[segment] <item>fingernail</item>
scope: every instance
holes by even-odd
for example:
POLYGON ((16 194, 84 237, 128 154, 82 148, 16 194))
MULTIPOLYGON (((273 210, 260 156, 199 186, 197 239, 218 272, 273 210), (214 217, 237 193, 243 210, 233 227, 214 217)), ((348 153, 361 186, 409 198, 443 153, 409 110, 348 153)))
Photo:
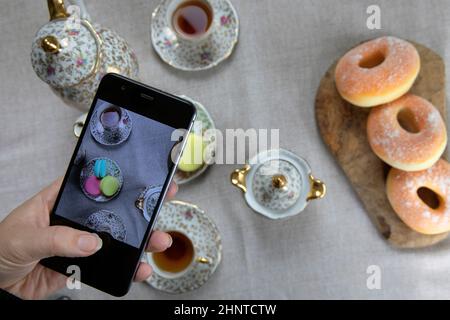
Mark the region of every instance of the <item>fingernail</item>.
POLYGON ((95 252, 99 250, 102 246, 102 240, 98 235, 94 234, 89 234, 91 235, 81 235, 78 240, 78 245, 79 249, 85 252, 95 252))
POLYGON ((167 248, 171 247, 171 246, 173 242, 173 241, 172 237, 168 234, 167 235, 167 248))

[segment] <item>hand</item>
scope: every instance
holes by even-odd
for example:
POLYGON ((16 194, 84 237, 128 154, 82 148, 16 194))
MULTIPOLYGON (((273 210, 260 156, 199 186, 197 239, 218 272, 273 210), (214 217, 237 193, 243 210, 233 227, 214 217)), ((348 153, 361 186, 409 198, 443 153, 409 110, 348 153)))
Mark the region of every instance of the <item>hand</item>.
MULTIPOLYGON (((63 226, 49 226, 49 217, 63 179, 59 179, 51 185, 12 211, 0 224, 0 288, 25 299, 39 299, 44 298, 65 286, 67 277, 43 266, 38 263, 41 259, 53 256, 78 257, 84 257, 92 255, 102 247, 102 240, 94 233, 86 232, 63 226)), ((173 243, 170 235, 156 230, 151 236, 147 251, 157 252, 166 250, 173 243)), ((150 277, 152 270, 147 263, 141 263, 136 274, 135 281, 142 281, 150 277)), ((169 187, 168 198, 173 197, 177 191, 177 186, 174 184, 169 187)))

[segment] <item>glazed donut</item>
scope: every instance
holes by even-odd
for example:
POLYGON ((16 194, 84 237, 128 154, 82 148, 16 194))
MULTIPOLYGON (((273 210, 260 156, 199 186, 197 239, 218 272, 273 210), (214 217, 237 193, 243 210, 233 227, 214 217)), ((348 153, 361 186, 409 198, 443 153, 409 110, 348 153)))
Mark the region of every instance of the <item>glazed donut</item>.
POLYGON ((361 107, 372 107, 390 102, 400 97, 410 90, 420 70, 420 57, 415 47, 408 42, 394 37, 383 37, 362 44, 350 51, 341 58, 337 65, 335 72, 335 80, 337 88, 342 98, 355 105, 361 107))
POLYGON ((393 102, 372 109, 369 115, 367 125, 367 132, 369 143, 375 154, 385 162, 393 167, 406 171, 418 171, 430 168, 434 164, 439 160, 445 149, 447 144, 447 137, 446 126, 439 112, 431 103, 420 97, 410 94, 408 94, 393 102))
POLYGON ((429 235, 440 234, 450 231, 450 164, 444 160, 439 160, 432 168, 418 172, 406 172, 394 168, 390 172, 387 179, 387 195, 390 203, 394 210, 403 222, 412 229, 418 232, 429 235))

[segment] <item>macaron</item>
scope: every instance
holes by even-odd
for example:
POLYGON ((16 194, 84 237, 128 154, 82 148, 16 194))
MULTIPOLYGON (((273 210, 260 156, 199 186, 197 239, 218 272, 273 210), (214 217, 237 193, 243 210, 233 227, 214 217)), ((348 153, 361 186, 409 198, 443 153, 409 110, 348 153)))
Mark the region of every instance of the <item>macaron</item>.
POLYGON ((104 196, 111 197, 116 194, 119 188, 119 181, 116 177, 110 176, 106 176, 101 180, 100 185, 100 189, 104 196))
POLYGON ((107 161, 104 159, 97 159, 94 164, 94 173, 97 178, 101 179, 105 177, 106 176, 107 166, 107 161))
POLYGON ((182 154, 178 165, 178 169, 185 172, 192 172, 196 171, 202 167, 204 163, 203 158, 205 145, 204 144, 202 136, 192 133, 188 135, 186 146, 182 154))
POLYGON ((94 176, 90 176, 85 180, 84 187, 85 191, 90 195, 94 197, 101 195, 100 184, 101 183, 99 179, 98 178, 94 176))

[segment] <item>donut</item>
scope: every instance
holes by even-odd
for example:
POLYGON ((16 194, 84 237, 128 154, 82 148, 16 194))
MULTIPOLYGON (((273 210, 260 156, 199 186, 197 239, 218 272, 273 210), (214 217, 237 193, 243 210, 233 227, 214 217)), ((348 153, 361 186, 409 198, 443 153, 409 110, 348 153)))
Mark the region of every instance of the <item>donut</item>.
POLYGON ((101 180, 100 185, 100 189, 103 194, 108 197, 111 197, 116 194, 119 188, 119 183, 118 179, 112 176, 106 176, 101 180))
POLYGON ((415 172, 406 172, 393 168, 388 175, 386 188, 387 196, 392 207, 402 221, 412 229, 423 234, 431 235, 444 233, 450 231, 450 164, 444 160, 439 160, 434 166, 426 170, 415 172))
POLYGON ((85 180, 84 187, 85 191, 90 195, 94 197, 96 197, 100 195, 101 194, 100 187, 100 180, 98 179, 94 176, 90 176, 85 180))
POLYGON ((431 103, 420 97, 411 94, 407 94, 393 102, 372 109, 369 115, 367 125, 367 132, 369 144, 376 155, 392 167, 406 171, 418 171, 430 168, 434 164, 439 160, 445 149, 447 144, 447 137, 446 126, 439 112, 431 103))
POLYGON ((340 59, 335 70, 335 81, 337 89, 343 99, 359 107, 371 107, 376 106, 390 102, 400 97, 409 91, 418 75, 420 70, 420 57, 415 47, 408 42, 394 37, 383 37, 364 43, 351 50, 340 59))

